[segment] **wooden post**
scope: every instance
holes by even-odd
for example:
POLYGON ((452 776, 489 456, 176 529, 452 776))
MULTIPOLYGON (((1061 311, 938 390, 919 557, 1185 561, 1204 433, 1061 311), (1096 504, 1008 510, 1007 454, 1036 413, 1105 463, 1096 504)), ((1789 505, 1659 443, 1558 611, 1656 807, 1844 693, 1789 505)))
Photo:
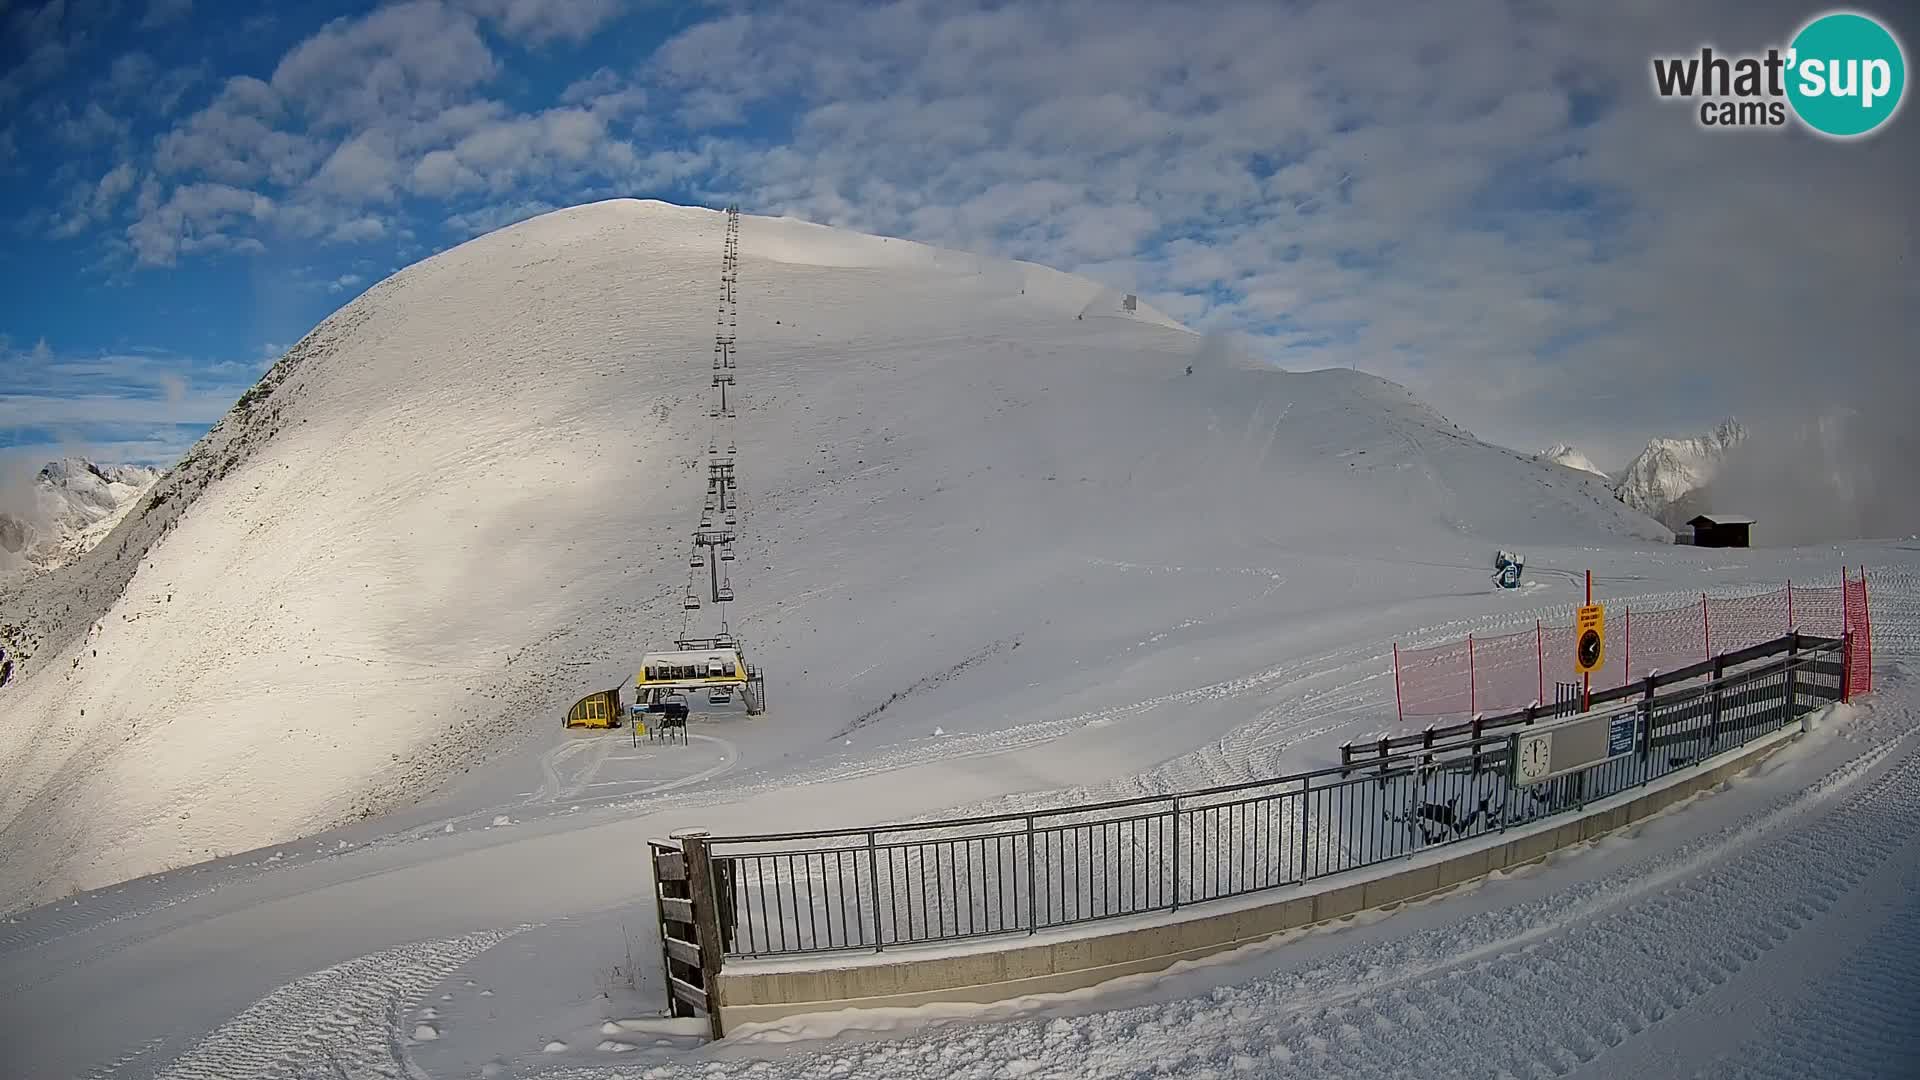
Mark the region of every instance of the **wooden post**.
POLYGON ((706 830, 684 830, 670 835, 680 842, 687 865, 689 889, 700 950, 702 980, 711 1037, 715 1040, 723 1039, 722 1004, 718 977, 722 968, 723 952, 718 915, 718 899, 715 893, 712 860, 707 846, 710 833, 706 830))
POLYGON ((1642 737, 1640 754, 1644 762, 1650 755, 1653 732, 1653 702, 1657 691, 1655 675, 1651 671, 1646 678, 1641 705, 1642 717, 1642 737))

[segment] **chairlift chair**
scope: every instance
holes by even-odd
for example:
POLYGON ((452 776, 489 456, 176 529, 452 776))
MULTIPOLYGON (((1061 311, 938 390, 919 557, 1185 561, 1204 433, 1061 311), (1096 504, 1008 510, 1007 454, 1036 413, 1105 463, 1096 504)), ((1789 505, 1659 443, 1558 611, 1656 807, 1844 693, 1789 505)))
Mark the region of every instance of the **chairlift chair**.
POLYGON ((689 590, 684 599, 683 607, 687 610, 693 610, 697 609, 701 606, 697 594, 689 590))
POLYGON ((691 563, 691 567, 696 569, 705 567, 706 563, 703 555, 697 547, 692 554, 691 563))
POLYGON ((715 600, 718 602, 730 602, 735 598, 729 581, 723 580, 721 584, 715 589, 715 600))
POLYGON ((735 561, 735 556, 730 546, 722 549, 720 559, 724 562, 728 562, 735 561))

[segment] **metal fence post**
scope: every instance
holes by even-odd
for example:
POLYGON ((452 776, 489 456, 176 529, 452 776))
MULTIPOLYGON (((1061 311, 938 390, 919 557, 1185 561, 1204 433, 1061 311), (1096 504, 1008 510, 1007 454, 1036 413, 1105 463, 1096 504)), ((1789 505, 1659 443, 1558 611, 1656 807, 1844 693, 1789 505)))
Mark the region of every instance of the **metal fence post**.
POLYGON ((1181 910, 1181 798, 1173 795, 1173 911, 1181 910))
POLYGON ((1711 678, 1710 711, 1707 739, 1708 748, 1716 747, 1723 714, 1723 682, 1725 666, 1723 654, 1713 657, 1711 678))
POLYGON ((1025 829, 1028 871, 1028 900, 1029 930, 1030 934, 1037 933, 1038 925, 1037 896, 1037 872, 1038 866, 1035 853, 1035 841, 1033 818, 1030 814, 1025 821, 1025 829))
MULTIPOLYGON (((1799 645, 1799 635, 1796 629, 1788 633, 1787 662, 1785 673, 1786 695, 1786 714, 1782 722, 1783 727, 1794 720, 1798 711, 1797 690, 1797 672, 1799 645)), ((1799 715, 1803 734, 1811 730, 1810 718, 1813 711, 1810 707, 1806 712, 1799 715)))
POLYGON ((874 946, 877 952, 883 951, 884 945, 880 907, 880 895, 878 889, 876 834, 869 830, 866 834, 869 871, 869 889, 872 901, 872 917, 874 937, 874 946))
POLYGON ((1302 776, 1301 780, 1300 809, 1297 817, 1299 830, 1301 835, 1301 868, 1299 880, 1304 883, 1312 878, 1309 869, 1310 853, 1310 834, 1308 826, 1308 808, 1310 789, 1310 778, 1302 776))

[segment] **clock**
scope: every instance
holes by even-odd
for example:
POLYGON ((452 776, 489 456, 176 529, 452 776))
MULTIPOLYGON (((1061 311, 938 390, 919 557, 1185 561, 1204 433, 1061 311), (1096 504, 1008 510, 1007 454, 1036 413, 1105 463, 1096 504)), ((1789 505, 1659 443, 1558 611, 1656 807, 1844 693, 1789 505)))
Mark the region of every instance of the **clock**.
POLYGON ((1532 783, 1543 779, 1551 772, 1551 746, 1552 736, 1550 731, 1517 736, 1514 750, 1516 783, 1532 783))

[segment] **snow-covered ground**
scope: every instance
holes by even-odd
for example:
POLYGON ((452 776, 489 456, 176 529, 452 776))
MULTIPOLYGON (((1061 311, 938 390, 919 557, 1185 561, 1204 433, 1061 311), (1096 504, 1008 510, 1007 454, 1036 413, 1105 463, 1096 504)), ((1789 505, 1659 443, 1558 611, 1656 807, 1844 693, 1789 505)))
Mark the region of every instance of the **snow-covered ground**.
MULTIPOLYGON (((1225 1076, 1251 1060, 1253 1075, 1728 1075, 1789 1075, 1816 1054, 1832 1076, 1897 1076, 1914 1018, 1912 876, 1920 857, 1919 702, 1909 673, 1920 644, 1920 550, 1864 545, 1847 550, 1873 573, 1881 692, 1827 721, 1756 774, 1625 834, 1466 893, 1093 993, 991 1006, 813 1018, 744 1032, 718 1047, 665 1023, 641 841, 692 824, 725 831, 949 813, 1015 787, 1052 802, 1218 774, 1228 753, 1282 761, 1317 744, 1289 731, 1279 703, 1330 701, 1322 744, 1377 724, 1380 713, 1339 708, 1341 697, 1380 700, 1375 649, 1361 630, 1345 656, 1227 685, 1195 683, 1184 696, 954 755, 935 737, 810 771, 733 773, 641 799, 543 803, 394 830, 373 822, 274 851, 91 893, 0 924, 0 985, 21 1075, 92 1075, 185 1077, 355 1075, 635 1077, 1121 1075, 1225 1076), (1237 706, 1242 724, 1186 755, 1166 732, 1186 701, 1237 706), (66 1024, 80 1009, 112 1022, 66 1024), (1170 753, 1168 768, 1132 771, 1170 753)), ((1460 604, 1462 623, 1493 626, 1518 616, 1489 596, 1460 604)), ((1810 577, 1798 557, 1783 557, 1762 572, 1810 577)), ((623 733, 598 737, 610 756, 635 752, 623 733)))
POLYGON ((169 479, 184 501, 126 526, 146 554, 94 633, 103 660, 149 649, 139 669, 93 662, 86 618, 5 704, 0 760, 29 790, 1 794, 0 868, 12 895, 44 895, 221 847, 271 846, 76 895, 0 920, 0 1077, 718 1077, 1895 1075, 1915 1051, 1920 701, 1908 672, 1920 647, 1920 548, 1891 542, 1778 551, 1676 548, 1593 479, 1476 442, 1392 386, 1344 371, 1295 375, 1206 367, 1198 338, 1117 309, 1092 282, 784 221, 745 219, 740 290, 744 546, 739 628, 771 675, 768 717, 697 720, 685 747, 558 728, 559 711, 585 690, 630 676, 632 655, 675 629, 703 448, 683 446, 705 395, 721 215, 624 201, 539 218, 413 268, 348 307, 281 382, 169 479), (1390 645, 1564 620, 1588 568, 1610 602, 1834 580, 1843 562, 1870 568, 1882 690, 1725 790, 1603 842, 1469 892, 1067 998, 789 1021, 704 1047, 688 1024, 666 1023, 643 840, 696 824, 722 833, 878 822, 1186 788, 1331 761, 1339 743, 1393 727, 1390 645), (423 803, 291 840, 378 792, 380 757, 400 753, 424 786, 462 775, 423 803), (1484 569, 1493 546, 1522 547, 1535 590, 1498 594, 1484 569))

